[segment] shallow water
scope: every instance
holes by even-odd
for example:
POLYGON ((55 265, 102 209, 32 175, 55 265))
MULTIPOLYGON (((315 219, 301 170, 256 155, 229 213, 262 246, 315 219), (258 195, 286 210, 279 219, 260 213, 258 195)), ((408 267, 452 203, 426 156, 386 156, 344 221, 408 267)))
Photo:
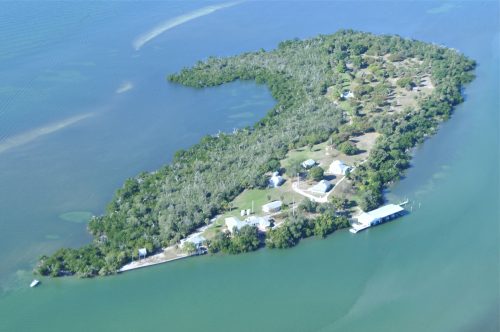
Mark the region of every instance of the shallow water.
POLYGON ((0 85, 0 146, 12 139, 87 113, 93 115, 0 153, 0 285, 0 331, 89 330, 121 330, 126 331, 162 329, 177 331, 205 330, 272 331, 497 331, 499 306, 498 243, 499 96, 499 37, 498 6, 497 2, 404 2, 304 2, 242 3, 189 21, 154 37, 137 52, 132 45, 136 38, 163 23, 207 6, 199 2, 150 2, 146 4, 128 3, 99 3, 1 4, 0 15, 9 15, 0 32, 9 38, 0 47, 2 81, 0 85), (191 145, 203 135, 254 123, 274 103, 265 87, 239 82, 212 89, 196 90, 168 84, 164 76, 209 55, 228 55, 261 48, 271 49, 282 39, 335 32, 338 28, 351 28, 379 33, 393 33, 456 48, 478 61, 477 79, 465 89, 466 101, 436 135, 418 148, 406 178, 389 190, 388 199, 397 200, 407 197, 414 202, 411 214, 394 222, 354 235, 342 230, 325 240, 306 240, 294 249, 283 251, 266 250, 239 256, 204 256, 96 280, 44 279, 39 289, 26 288, 33 276, 28 271, 39 255, 65 245, 79 246, 89 241, 83 216, 101 213, 115 190, 126 178, 144 170, 151 171, 168 161, 176 149, 191 145), (61 13, 55 21, 48 15, 56 10, 61 13))

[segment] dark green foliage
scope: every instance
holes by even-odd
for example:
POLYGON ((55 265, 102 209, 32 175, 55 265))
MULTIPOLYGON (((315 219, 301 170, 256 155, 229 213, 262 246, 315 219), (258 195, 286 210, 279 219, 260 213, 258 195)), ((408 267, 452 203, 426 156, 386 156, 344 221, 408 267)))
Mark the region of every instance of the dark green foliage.
POLYGON ((245 252, 253 251, 259 248, 261 243, 259 238, 259 234, 257 228, 253 226, 244 226, 239 230, 235 230, 232 235, 228 232, 222 233, 218 233, 216 237, 210 243, 208 248, 211 253, 215 253, 220 252, 232 254, 237 254, 245 252))
POLYGON ((309 237, 314 235, 323 238, 338 229, 350 227, 348 219, 344 216, 337 216, 333 214, 332 209, 324 212, 314 219, 309 219, 300 214, 293 216, 289 216, 282 226, 268 232, 266 239, 266 245, 270 248, 274 248, 281 249, 293 247, 299 243, 300 239, 309 237))
POLYGON ((346 154, 347 155, 354 155, 360 152, 360 151, 356 146, 355 144, 349 141, 345 141, 337 146, 338 150, 346 154))
POLYGON ((318 205, 320 205, 316 202, 313 202, 313 201, 307 198, 304 198, 302 202, 298 205, 299 210, 310 213, 314 213, 317 212, 318 205))
POLYGON ((324 238, 335 230, 334 217, 329 214, 322 214, 314 220, 314 235, 320 237, 324 238))
POLYGON ((323 179, 324 175, 324 169, 319 166, 315 166, 309 170, 309 177, 315 181, 319 181, 323 179))
MULTIPOLYGON (((211 57, 168 77, 170 81, 197 88, 214 86, 237 80, 252 80, 267 85, 276 101, 275 107, 251 128, 244 128, 235 133, 204 137, 194 147, 176 152, 171 164, 151 173, 144 173, 126 181, 123 187, 117 191, 105 214, 91 220, 88 227, 95 239, 93 243, 80 249, 62 249, 40 261, 38 271, 45 275, 77 274, 83 276, 113 273, 122 265, 136 256, 138 248, 146 247, 150 253, 177 242, 218 213, 230 208, 230 202, 245 189, 267 186, 266 172, 274 171, 289 150, 328 140, 333 132, 355 134, 372 128, 383 134, 366 163, 351 175, 367 209, 382 203, 381 191, 386 184, 399 178, 409 162, 408 149, 423 141, 424 137, 433 133, 439 122, 449 117, 453 106, 462 101, 460 87, 471 80, 475 63, 454 50, 394 36, 379 36, 347 30, 343 30, 331 35, 323 35, 307 40, 294 40, 282 42, 276 50, 266 52, 261 50, 227 58, 211 57), (419 101, 419 111, 375 116, 370 123, 362 123, 357 116, 347 125, 344 113, 325 97, 325 87, 332 83, 340 92, 345 84, 351 79, 356 66, 365 66, 365 58, 359 58, 364 53, 368 55, 385 55, 390 53, 393 61, 414 57, 423 61, 423 66, 429 70, 435 90, 433 94, 419 101), (347 68, 346 64, 353 64, 353 70, 347 68)), ((296 218, 289 219, 284 227, 271 231, 269 245, 276 247, 294 246, 301 237, 313 235, 314 222, 296 218)), ((385 107, 388 87, 384 80, 388 77, 401 77, 402 71, 393 65, 386 68, 371 64, 370 69, 378 82, 376 86, 359 90, 361 98, 369 98, 378 107, 385 107)), ((255 249, 255 237, 237 236, 230 239, 222 237, 213 243, 214 248, 236 252, 255 249)), ((349 140, 338 135, 338 145, 349 140)))

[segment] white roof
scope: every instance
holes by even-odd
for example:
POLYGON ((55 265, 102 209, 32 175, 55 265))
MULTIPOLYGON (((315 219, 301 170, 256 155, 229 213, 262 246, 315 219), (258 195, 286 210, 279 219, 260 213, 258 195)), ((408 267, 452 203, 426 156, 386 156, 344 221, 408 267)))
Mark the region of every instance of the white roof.
POLYGON ((203 236, 199 235, 195 235, 195 236, 188 237, 186 240, 186 242, 190 242, 196 245, 205 242, 206 240, 203 236))
POLYGON ((279 200, 275 201, 274 201, 266 204, 262 206, 263 209, 266 208, 272 209, 279 208, 282 206, 282 202, 279 200))
POLYGON ((351 168, 350 167, 344 164, 342 161, 338 160, 334 160, 330 165, 329 170, 331 173, 337 174, 341 174, 344 175, 347 170, 351 168))
POLYGON ((280 185, 282 184, 284 180, 283 177, 282 177, 278 175, 273 175, 270 179, 269 181, 270 185, 275 186, 275 187, 280 185))
POLYGON ((393 204, 389 204, 368 212, 369 215, 377 219, 383 218, 394 214, 400 212, 404 210, 401 206, 393 204))
POLYGON ((256 226, 259 228, 265 228, 270 227, 270 222, 268 217, 262 217, 254 216, 250 216, 244 221, 249 225, 256 226))
POLYGON ((334 160, 331 164, 331 166, 333 166, 346 167, 346 165, 340 160, 334 160))
POLYGON ((369 214, 365 212, 364 212, 357 216, 357 220, 359 224, 366 225, 370 225, 373 220, 374 222, 375 218, 369 214))
POLYGON ((313 166, 316 164, 315 160, 311 159, 307 159, 309 160, 305 160, 302 164, 302 165, 313 166))
POLYGON ((341 92, 341 97, 348 98, 350 98, 354 96, 354 94, 352 93, 353 92, 349 90, 349 91, 342 93, 341 92))
POLYGON ((232 232, 235 227, 239 230, 241 228, 245 225, 245 223, 237 218, 233 217, 227 217, 229 218, 225 218, 225 223, 229 231, 232 232))
POLYGON ((393 204, 389 204, 368 212, 364 212, 357 216, 358 223, 365 225, 370 225, 372 221, 373 221, 387 217, 400 212, 404 210, 401 206, 393 204))
POLYGON ((147 249, 145 248, 142 248, 138 249, 138 251, 139 255, 143 256, 147 255, 147 249))

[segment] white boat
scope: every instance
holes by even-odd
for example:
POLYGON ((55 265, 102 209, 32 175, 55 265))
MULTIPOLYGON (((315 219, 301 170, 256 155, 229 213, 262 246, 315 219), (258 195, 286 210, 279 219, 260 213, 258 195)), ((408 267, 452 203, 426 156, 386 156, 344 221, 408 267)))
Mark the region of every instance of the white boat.
POLYGON ((35 279, 31 282, 30 287, 33 288, 40 284, 40 281, 36 279, 35 279))

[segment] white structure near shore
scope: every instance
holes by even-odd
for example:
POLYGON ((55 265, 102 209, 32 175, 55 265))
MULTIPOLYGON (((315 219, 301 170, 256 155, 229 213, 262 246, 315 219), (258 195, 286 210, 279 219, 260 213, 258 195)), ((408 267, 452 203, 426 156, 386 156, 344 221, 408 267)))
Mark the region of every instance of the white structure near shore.
POLYGON ((357 216, 357 222, 352 224, 350 231, 352 233, 356 233, 369 227, 374 226, 401 216, 405 210, 399 205, 393 204, 389 204, 368 212, 363 212, 357 216))
POLYGON ((225 219, 226 226, 232 234, 235 230, 239 230, 245 226, 256 226, 259 231, 263 232, 267 231, 271 224, 268 216, 264 217, 255 216, 251 216, 246 219, 242 221, 235 217, 229 217, 225 219))
POLYGON ((139 259, 144 258, 147 256, 147 249, 145 248, 142 248, 138 249, 138 255, 139 259))
POLYGON ((206 241, 206 239, 202 236, 196 233, 192 235, 187 237, 187 238, 180 240, 180 244, 181 248, 187 243, 192 243, 195 247, 197 250, 201 248, 206 241))

